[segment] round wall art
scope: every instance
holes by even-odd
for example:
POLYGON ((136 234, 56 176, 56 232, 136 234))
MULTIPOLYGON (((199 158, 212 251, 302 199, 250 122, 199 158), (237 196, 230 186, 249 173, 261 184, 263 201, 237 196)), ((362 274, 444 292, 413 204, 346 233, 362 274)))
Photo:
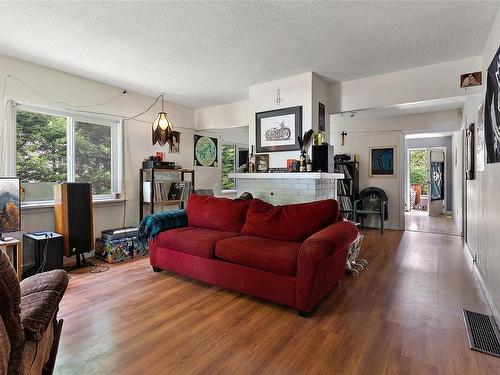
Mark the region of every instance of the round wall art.
POLYGON ((216 138, 206 137, 207 136, 194 135, 194 166, 217 167, 218 165, 217 160, 218 150, 218 146, 217 148, 218 141, 216 138))

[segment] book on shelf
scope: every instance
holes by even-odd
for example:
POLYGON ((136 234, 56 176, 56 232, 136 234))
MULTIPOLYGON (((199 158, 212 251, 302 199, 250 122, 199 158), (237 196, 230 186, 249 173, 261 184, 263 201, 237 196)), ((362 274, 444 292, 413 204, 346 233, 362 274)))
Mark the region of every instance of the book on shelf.
POLYGON ((347 210, 351 211, 353 210, 353 206, 352 202, 351 197, 347 196, 339 196, 341 208, 339 209, 343 210, 347 210))
POLYGON ((343 164, 337 164, 338 169, 338 173, 340 173, 344 174, 344 178, 347 179, 351 179, 352 177, 348 166, 343 164))
POLYGON ((352 181, 350 180, 337 180, 337 184, 338 194, 349 195, 353 194, 352 193, 352 188, 351 190, 352 185, 352 181))
MULTIPOLYGON (((191 182, 187 181, 155 181, 153 186, 154 192, 154 203, 158 203, 173 200, 185 201, 189 198, 191 187, 191 182)), ((151 182, 143 182, 143 201, 146 203, 150 203, 151 186, 152 186, 151 182)))

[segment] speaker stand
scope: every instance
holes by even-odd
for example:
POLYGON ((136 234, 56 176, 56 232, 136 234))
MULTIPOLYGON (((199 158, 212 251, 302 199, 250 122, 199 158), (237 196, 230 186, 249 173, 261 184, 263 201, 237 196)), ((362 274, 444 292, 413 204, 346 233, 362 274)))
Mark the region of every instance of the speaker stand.
POLYGON ((90 262, 89 262, 85 259, 84 254, 77 253, 76 255, 75 253, 76 259, 76 265, 64 267, 65 270, 69 272, 70 271, 72 271, 91 266, 94 266, 94 264, 90 262), (80 257, 81 255, 82 259, 80 257))

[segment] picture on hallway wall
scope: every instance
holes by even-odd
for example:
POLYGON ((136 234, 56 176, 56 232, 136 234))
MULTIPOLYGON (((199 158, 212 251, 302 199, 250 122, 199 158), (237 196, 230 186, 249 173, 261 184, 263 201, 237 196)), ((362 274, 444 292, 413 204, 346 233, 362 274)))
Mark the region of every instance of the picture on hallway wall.
POLYGON ((370 153, 369 151, 370 161, 369 163, 370 167, 369 176, 375 178, 392 178, 396 177, 396 146, 392 146, 388 147, 370 147, 370 153))
POLYGON ((466 132, 466 180, 474 180, 475 178, 475 138, 475 125, 476 124, 472 123, 467 126, 466 132))
POLYGON ((204 136, 194 135, 194 166, 214 167, 218 167, 218 140, 215 138, 204 136))
POLYGON ((476 130, 476 138, 475 142, 476 154, 476 171, 485 171, 485 167, 486 157, 485 149, 484 126, 484 104, 482 103, 478 110, 478 120, 476 130))
POLYGON ((500 112, 499 108, 500 72, 500 49, 499 47, 487 71, 487 86, 485 102, 484 123, 485 144, 486 144, 487 163, 495 163, 500 162, 500 112))
POLYGON ((325 132, 326 126, 325 106, 324 104, 320 102, 319 104, 318 123, 318 131, 321 132, 325 132))
POLYGON ((482 85, 482 73, 483 72, 479 71, 478 72, 474 72, 463 74, 460 77, 460 88, 465 88, 482 85))
POLYGON ((257 153, 264 152, 286 151, 299 150, 300 146, 297 137, 302 135, 302 106, 281 109, 256 113, 256 149, 257 153))

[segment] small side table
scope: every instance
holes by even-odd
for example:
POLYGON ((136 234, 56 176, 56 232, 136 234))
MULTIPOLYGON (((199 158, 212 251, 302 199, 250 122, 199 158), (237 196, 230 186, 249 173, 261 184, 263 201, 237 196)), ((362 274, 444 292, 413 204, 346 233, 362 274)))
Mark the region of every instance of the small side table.
POLYGON ((0 250, 5 253, 6 253, 15 269, 19 282, 22 278, 22 255, 21 242, 17 239, 11 237, 6 239, 6 241, 0 241, 0 250))

